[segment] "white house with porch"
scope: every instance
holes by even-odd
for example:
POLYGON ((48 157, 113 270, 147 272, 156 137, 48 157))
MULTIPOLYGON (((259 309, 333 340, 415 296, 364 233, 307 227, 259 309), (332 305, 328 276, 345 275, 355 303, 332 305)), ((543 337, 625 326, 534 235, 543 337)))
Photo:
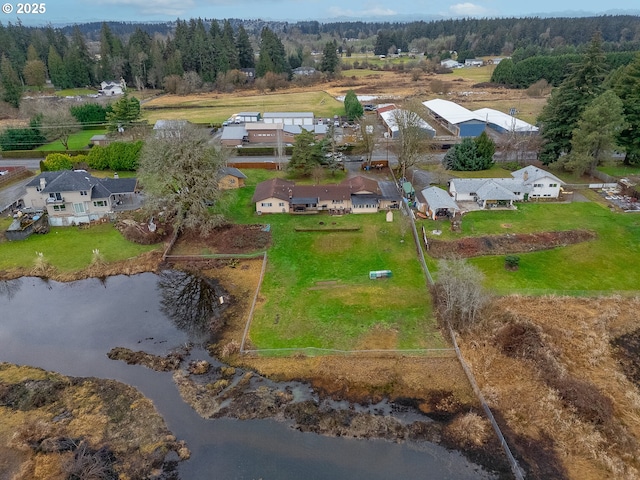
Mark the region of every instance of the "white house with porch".
POLYGON ((449 192, 457 202, 477 202, 482 208, 499 207, 512 207, 514 201, 525 201, 535 199, 558 199, 564 182, 551 173, 533 166, 528 166, 512 173, 512 178, 489 178, 451 179, 449 186, 449 192))

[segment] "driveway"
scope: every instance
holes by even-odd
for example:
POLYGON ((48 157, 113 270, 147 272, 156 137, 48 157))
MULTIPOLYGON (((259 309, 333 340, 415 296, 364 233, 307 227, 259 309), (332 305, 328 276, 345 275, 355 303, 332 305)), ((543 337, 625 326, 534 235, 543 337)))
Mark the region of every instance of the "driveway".
POLYGON ((21 198, 26 194, 26 189, 25 187, 28 182, 32 180, 32 178, 27 178, 14 183, 7 187, 0 189, 0 212, 3 212, 15 202, 21 198))

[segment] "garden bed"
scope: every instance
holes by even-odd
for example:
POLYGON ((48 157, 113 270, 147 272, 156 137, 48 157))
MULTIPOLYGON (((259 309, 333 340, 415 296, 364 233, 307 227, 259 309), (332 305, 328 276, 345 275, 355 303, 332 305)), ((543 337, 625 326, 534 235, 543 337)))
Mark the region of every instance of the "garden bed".
POLYGON ((431 257, 438 258, 443 258, 454 256, 466 258, 487 255, 500 255, 538 251, 585 242, 596 238, 596 233, 588 230, 571 230, 567 231, 544 232, 525 234, 509 234, 473 237, 469 237, 457 240, 444 241, 430 238, 428 252, 431 257))

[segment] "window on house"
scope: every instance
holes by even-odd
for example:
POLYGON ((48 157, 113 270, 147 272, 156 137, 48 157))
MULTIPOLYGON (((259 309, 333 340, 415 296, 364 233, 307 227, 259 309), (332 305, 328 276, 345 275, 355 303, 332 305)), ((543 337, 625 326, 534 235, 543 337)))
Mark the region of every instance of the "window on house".
POLYGON ((264 207, 271 207, 272 205, 272 203, 270 202, 266 203, 268 202, 265 202, 261 203, 261 206, 264 207))
POLYGON ((54 205, 53 208, 54 211, 65 211, 66 209, 66 205, 64 204, 60 204, 62 205, 54 205))
POLYGON ((559 185, 556 183, 548 185, 553 188, 557 187, 559 185))
POLYGON ((543 184, 534 184, 533 187, 536 188, 542 188, 543 186, 543 184))
POLYGON ((62 200, 62 196, 61 193, 49 193, 49 198, 53 200, 60 201, 62 200))
POLYGON ((102 200, 100 201, 94 201, 93 204, 96 207, 105 207, 106 205, 106 201, 102 200))
POLYGON ((85 213, 85 210, 84 203, 74 203, 73 205, 75 213, 77 214, 81 214, 85 213))
POLYGON ((470 194, 468 195, 472 196, 476 196, 476 192, 470 192, 470 194))
POLYGON ((514 192, 514 195, 519 195, 522 193, 520 192, 514 192))
POLYGON ((278 206, 280 207, 284 207, 285 206, 284 202, 279 202, 278 206))
POLYGON ((85 190, 81 190, 80 193, 81 196, 87 196, 87 191, 85 190))
POLYGON ((332 203, 335 204, 342 204, 343 202, 343 200, 332 200, 332 203))

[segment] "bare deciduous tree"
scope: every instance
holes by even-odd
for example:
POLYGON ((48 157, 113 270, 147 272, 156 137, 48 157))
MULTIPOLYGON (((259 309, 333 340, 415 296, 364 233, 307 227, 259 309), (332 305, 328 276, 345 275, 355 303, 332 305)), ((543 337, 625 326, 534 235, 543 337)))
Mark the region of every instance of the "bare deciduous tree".
POLYGON ((146 195, 146 205, 153 212, 164 211, 173 221, 174 228, 198 228, 204 235, 223 222, 222 214, 210 214, 208 206, 219 198, 220 194, 217 179, 220 169, 225 165, 226 155, 221 146, 212 143, 207 129, 200 129, 191 125, 187 125, 167 135, 149 138, 145 144, 140 159, 139 178, 146 195))
POLYGON ((417 101, 409 101, 402 108, 398 108, 393 111, 393 119, 398 129, 397 139, 393 142, 393 148, 396 154, 401 177, 406 179, 406 171, 410 168, 420 163, 431 152, 432 142, 427 130, 427 125, 422 116, 425 107, 417 101))
POLYGON ((59 140, 67 151, 69 148, 69 140, 71 135, 81 129, 81 126, 77 119, 70 113, 68 106, 64 105, 51 105, 42 113, 41 130, 47 140, 51 142, 59 140))
POLYGON ((439 260, 438 265, 438 278, 436 284, 436 299, 441 317, 455 329, 461 331, 469 329, 477 321, 478 313, 487 302, 489 297, 482 284, 484 277, 481 271, 469 264, 463 259, 454 259, 452 260, 439 260))
POLYGON ((375 133, 377 121, 375 115, 365 115, 359 122, 361 142, 360 143, 361 151, 364 153, 366 162, 369 164, 371 163, 372 155, 377 145, 378 140, 375 133))

